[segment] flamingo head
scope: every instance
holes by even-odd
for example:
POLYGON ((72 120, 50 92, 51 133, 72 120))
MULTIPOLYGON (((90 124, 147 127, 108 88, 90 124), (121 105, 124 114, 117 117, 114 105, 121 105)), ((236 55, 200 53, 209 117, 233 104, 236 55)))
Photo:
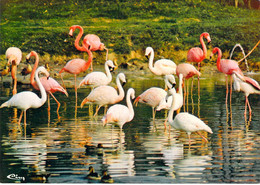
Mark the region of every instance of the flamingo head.
POLYGON ((102 51, 105 49, 107 50, 107 49, 104 44, 105 43, 101 43, 99 47, 99 50, 102 51))
POLYGON ((118 77, 122 83, 122 85, 123 87, 126 83, 126 78, 124 74, 125 73, 120 73, 119 72, 118 77))
POLYGON ((50 75, 46 68, 43 66, 41 66, 37 68, 36 73, 39 72, 37 73, 42 73, 47 76, 47 79, 49 79, 50 75))
POLYGON ((219 54, 221 57, 222 53, 220 49, 221 48, 216 47, 215 48, 214 47, 210 56, 210 58, 212 58, 214 54, 218 52, 218 56, 219 54))
POLYGON ((212 42, 211 41, 211 39, 209 33, 205 32, 201 34, 207 39, 208 43, 212 42))
POLYGON ((153 50, 153 48, 151 47, 147 47, 145 52, 145 56, 148 57, 148 56, 153 50))
POLYGON ((113 62, 114 61, 108 60, 106 62, 109 68, 110 72, 113 72, 114 71, 116 67, 113 62))
POLYGON ((79 25, 74 25, 70 27, 69 34, 72 38, 73 34, 73 33, 76 29, 80 27, 79 25))
POLYGON ((88 103, 88 98, 86 97, 81 103, 81 107, 82 109, 84 105, 87 101, 88 103))

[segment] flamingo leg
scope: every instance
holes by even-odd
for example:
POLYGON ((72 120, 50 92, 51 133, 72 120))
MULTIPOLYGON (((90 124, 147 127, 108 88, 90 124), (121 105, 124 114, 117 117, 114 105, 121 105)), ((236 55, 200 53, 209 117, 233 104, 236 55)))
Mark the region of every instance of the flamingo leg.
POLYGON ((246 99, 245 102, 245 108, 244 115, 246 115, 247 109, 248 99, 246 95, 245 98, 246 99))
POLYGON ((105 104, 104 115, 105 115, 107 111, 108 106, 106 105, 105 104))
POLYGON ((59 112, 60 104, 59 102, 51 92, 48 93, 53 97, 53 98, 56 102, 58 107, 57 108, 57 114, 59 112))
POLYGON ((208 143, 208 141, 201 133, 197 131, 196 133, 201 136, 203 140, 207 143, 208 143))
POLYGON ((232 76, 230 76, 230 104, 231 106, 232 98, 232 76))
POLYGON ((191 145, 191 136, 190 138, 191 133, 186 133, 188 134, 189 144, 189 149, 191 145))
POLYGON ((76 74, 74 74, 74 78, 75 86, 75 91, 76 103, 77 101, 77 92, 76 79, 76 74))
POLYGON ((20 125, 23 114, 24 111, 22 109, 22 111, 19 118, 18 124, 20 125))
POLYGON ((66 91, 66 89, 63 79, 62 74, 60 74, 61 79, 62 81, 63 87, 66 91))
POLYGON ((154 107, 152 107, 153 119, 154 122, 155 120, 156 111, 154 107))
POLYGON ((227 105, 228 93, 228 76, 227 75, 225 76, 226 80, 226 101, 225 101, 227 105))
POLYGON ((251 117, 251 114, 252 110, 249 102, 248 97, 247 98, 246 96, 248 105, 249 110, 249 114, 251 117))
POLYGON ((14 96, 17 92, 17 76, 16 78, 17 65, 12 65, 11 74, 11 75, 13 79, 14 84, 13 88, 13 92, 12 90, 14 96))
POLYGON ((48 112, 50 112, 50 103, 49 92, 48 95, 48 112))
POLYGON ((94 116, 97 116, 99 110, 102 106, 101 105, 96 108, 96 112, 95 112, 94 116))
MULTIPOLYGON (((187 100, 186 108, 187 113, 188 112, 189 98, 189 83, 188 82, 190 81, 187 81, 186 85, 187 87, 187 95, 186 102, 187 100)), ((192 76, 192 81, 194 79, 192 76)))
POLYGON ((184 78, 183 80, 183 84, 184 94, 184 99, 183 101, 184 113, 186 109, 185 108, 186 94, 185 80, 184 78))
POLYGON ((26 127, 26 110, 24 110, 24 124, 26 127))

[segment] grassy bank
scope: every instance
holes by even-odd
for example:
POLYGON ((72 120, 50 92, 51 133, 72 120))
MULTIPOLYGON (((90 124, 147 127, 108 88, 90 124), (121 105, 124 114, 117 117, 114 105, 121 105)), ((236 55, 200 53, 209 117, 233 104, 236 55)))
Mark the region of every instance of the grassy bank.
MULTIPOLYGON (((199 40, 199 36, 202 32, 206 31, 210 33, 212 41, 210 48, 217 46, 221 48, 224 53, 230 51, 236 43, 240 43, 244 48, 247 53, 257 42, 260 38, 259 30, 260 16, 259 10, 250 10, 243 8, 237 8, 230 6, 225 6, 209 0, 161 1, 152 2, 147 0, 121 1, 116 0, 112 1, 91 1, 87 0, 83 1, 75 0, 70 1, 66 0, 50 0, 46 1, 16 0, 12 1, 4 0, 1 3, 1 54, 4 54, 6 49, 11 46, 15 46, 21 48, 23 52, 27 53, 32 50, 36 50, 39 54, 57 58, 54 62, 59 63, 63 63, 74 55, 78 55, 82 57, 81 53, 74 48, 74 38, 69 38, 68 33, 70 26, 76 24, 83 26, 85 33, 93 33, 98 35, 102 41, 110 50, 112 59, 117 58, 119 63, 128 61, 134 58, 139 58, 144 55, 144 51, 147 46, 152 46, 156 52, 156 56, 162 56, 173 59, 177 62, 185 61, 187 50, 192 47, 196 46, 200 46, 199 40)), ((255 63, 259 61, 260 57, 259 48, 250 57, 250 63, 255 63)), ((104 52, 97 52, 95 56, 94 60, 101 63, 104 63, 104 52)))

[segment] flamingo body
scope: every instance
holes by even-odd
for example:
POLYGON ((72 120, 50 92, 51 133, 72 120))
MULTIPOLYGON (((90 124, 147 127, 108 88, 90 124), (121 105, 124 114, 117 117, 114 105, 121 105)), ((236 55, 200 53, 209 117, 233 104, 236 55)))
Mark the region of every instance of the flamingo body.
POLYGON ((181 63, 180 65, 179 63, 176 69, 176 73, 178 77, 181 73, 182 74, 184 79, 188 79, 194 76, 195 75, 196 75, 200 76, 201 74, 193 65, 186 63, 181 63))
POLYGON ((105 85, 97 87, 91 91, 89 95, 82 101, 81 106, 82 107, 86 102, 93 103, 99 105, 99 107, 95 114, 96 115, 98 111, 102 106, 110 104, 114 104, 120 101, 124 98, 124 91, 122 86, 120 82, 121 81, 124 83, 126 83, 125 75, 123 73, 119 73, 116 80, 117 86, 119 90, 119 95, 116 89, 110 86, 105 85))
POLYGON ((86 61, 82 59, 76 58, 78 59, 73 59, 67 62, 65 66, 61 69, 59 73, 66 72, 70 73, 71 74, 78 74, 87 70, 89 66, 90 65, 87 65, 86 61))
POLYGON ((213 133, 210 127, 208 126, 201 120, 197 117, 191 114, 186 112, 182 112, 182 113, 177 114, 172 123, 171 121, 170 124, 176 129, 185 131, 189 134, 191 134, 191 132, 201 131, 205 131, 211 133, 211 134, 213 133))
POLYGON ((126 100, 127 102, 127 106, 119 104, 116 104, 112 106, 108 109, 107 113, 102 119, 102 120, 105 126, 106 123, 115 123, 122 129, 123 126, 126 122, 130 122, 133 118, 134 116, 134 112, 130 97, 134 100, 135 92, 133 88, 130 88, 127 92, 126 100))
POLYGON ((249 108, 249 114, 251 115, 252 110, 249 102, 248 97, 251 94, 260 94, 260 86, 258 82, 251 78, 245 76, 241 76, 239 73, 235 72, 234 72, 232 76, 234 80, 233 86, 234 84, 234 90, 240 92, 238 91, 242 91, 244 92, 246 101, 245 102, 245 111, 244 113, 246 116, 247 104, 249 108))
POLYGON ((15 47, 9 47, 6 51, 5 55, 6 55, 7 60, 8 58, 8 64, 19 65, 22 59, 22 52, 19 48, 15 47))
POLYGON ((88 85, 93 87, 97 87, 102 85, 106 85, 110 83, 112 79, 112 76, 110 72, 109 67, 114 68, 116 68, 111 60, 107 60, 105 64, 105 68, 106 74, 102 72, 96 71, 97 72, 92 72, 85 76, 85 78, 80 82, 79 87, 83 85, 88 85))
POLYGON ((136 98, 135 103, 139 102, 142 103, 146 104, 152 107, 153 108, 154 108, 159 105, 160 101, 167 95, 167 92, 161 88, 156 87, 152 87, 150 88, 145 91, 140 95, 136 98))
POLYGON ((154 55, 154 51, 152 47, 147 47, 145 53, 146 56, 150 55, 149 62, 149 68, 153 74, 163 76, 165 75, 176 74, 176 64, 172 61, 168 59, 161 59, 156 61, 153 66, 154 55))
POLYGON ((203 36, 204 37, 206 38, 208 42, 211 42, 211 39, 209 33, 205 32, 200 35, 200 42, 202 46, 203 50, 201 48, 197 47, 191 48, 188 52, 187 57, 187 61, 191 62, 195 62, 199 63, 203 61, 205 58, 207 54, 207 49, 203 40, 203 36))

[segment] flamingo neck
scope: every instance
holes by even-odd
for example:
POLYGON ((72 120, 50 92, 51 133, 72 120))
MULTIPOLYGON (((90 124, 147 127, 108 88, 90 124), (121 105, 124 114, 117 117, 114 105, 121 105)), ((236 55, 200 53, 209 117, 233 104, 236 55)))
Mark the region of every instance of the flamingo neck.
POLYGON ((203 52, 203 58, 206 58, 207 53, 207 49, 205 44, 203 40, 204 34, 201 34, 200 38, 200 42, 202 46, 203 52))
MULTIPOLYGON (((172 126, 173 122, 173 118, 174 110, 175 102, 175 98, 172 98, 172 102, 171 107, 168 114, 168 121, 172 126)), ((172 97, 174 97, 174 94, 172 94, 172 97)))
POLYGON ((107 77, 108 81, 111 81, 112 80, 112 76, 108 66, 106 62, 105 65, 105 70, 107 77))
POLYGON ((218 47, 216 52, 218 53, 217 63, 217 67, 219 71, 221 71, 220 60, 221 62, 222 53, 220 49, 218 47))
POLYGON ((178 90, 179 88, 179 93, 182 97, 183 93, 182 85, 183 81, 183 78, 179 78, 179 85, 178 90))
POLYGON ((39 88, 41 94, 40 103, 42 105, 46 102, 47 98, 47 95, 45 90, 41 82, 40 83, 39 74, 39 70, 38 69, 36 70, 35 79, 37 84, 39 88))
POLYGON ((154 74, 156 72, 154 67, 153 66, 154 55, 154 51, 152 49, 150 54, 149 61, 149 68, 154 74))
POLYGON ((119 76, 118 78, 117 76, 116 82, 119 92, 119 94, 118 99, 121 100, 123 99, 125 94, 124 91, 124 90, 120 82, 119 76))
POLYGON ((37 69, 39 62, 39 57, 37 53, 33 51, 32 51, 30 55, 30 57, 33 56, 35 57, 35 63, 31 73, 30 80, 32 86, 36 89, 38 89, 38 86, 37 88, 36 83, 34 79, 35 77, 35 73, 37 69))
POLYGON ((132 103, 130 97, 133 93, 133 91, 129 90, 131 91, 128 91, 126 99, 127 106, 129 110, 130 114, 129 116, 129 120, 132 120, 134 116, 134 111, 132 103))
POLYGON ((88 54, 89 55, 88 60, 85 64, 84 69, 83 71, 87 70, 91 64, 92 63, 93 55, 91 51, 90 50, 86 50, 86 51, 88 54))
POLYGON ((82 27, 78 25, 77 27, 76 25, 76 29, 79 29, 79 33, 76 38, 75 41, 74 46, 75 44, 76 49, 80 51, 85 51, 84 47, 79 45, 79 42, 83 34, 83 28, 82 27))

